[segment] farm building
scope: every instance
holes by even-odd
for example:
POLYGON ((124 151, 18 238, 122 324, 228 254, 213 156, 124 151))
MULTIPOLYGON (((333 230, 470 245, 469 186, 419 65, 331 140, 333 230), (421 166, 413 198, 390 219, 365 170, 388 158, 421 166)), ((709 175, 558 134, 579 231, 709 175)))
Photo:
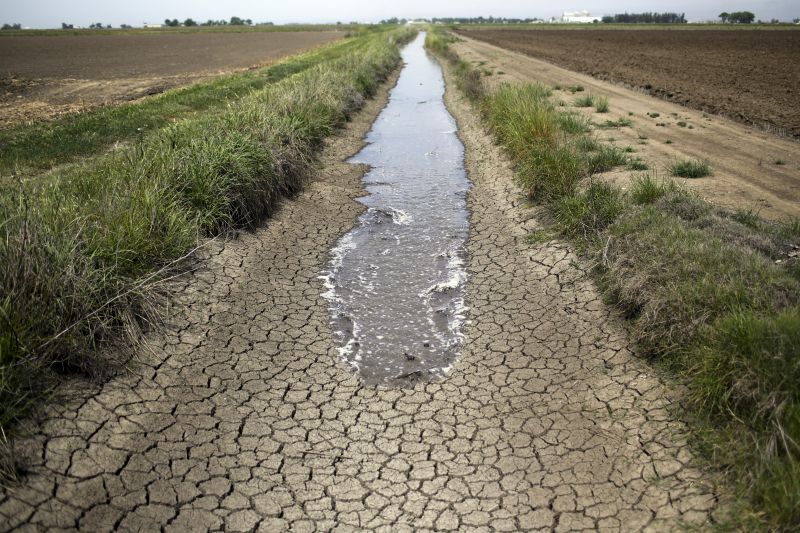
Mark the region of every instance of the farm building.
POLYGON ((568 12, 563 12, 561 19, 554 18, 553 22, 574 23, 587 23, 600 22, 601 18, 600 17, 592 16, 589 11, 581 10, 582 11, 568 12))

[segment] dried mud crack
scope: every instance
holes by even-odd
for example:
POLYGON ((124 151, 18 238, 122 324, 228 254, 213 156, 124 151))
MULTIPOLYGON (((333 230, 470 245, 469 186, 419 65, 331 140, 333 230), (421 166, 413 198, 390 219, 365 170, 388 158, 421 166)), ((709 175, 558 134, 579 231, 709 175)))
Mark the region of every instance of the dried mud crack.
POLYGON ((164 334, 151 339, 132 372, 49 408, 36 431, 16 443, 30 470, 21 484, 1 490, 0 529, 168 530, 280 531, 347 530, 601 530, 678 529, 682 521, 701 524, 710 520, 719 500, 706 474, 694 466, 683 425, 669 414, 674 397, 635 355, 575 257, 564 244, 532 246, 523 237, 537 224, 521 206, 508 167, 462 99, 450 90, 445 98, 458 120, 473 188, 468 195, 472 232, 467 242, 470 316, 462 357, 447 379, 400 390, 363 386, 337 357, 319 275, 337 238, 352 227, 362 207, 351 199, 361 193, 361 169, 342 162, 355 151, 387 97, 385 90, 326 148, 321 174, 260 230, 219 247, 187 281, 177 301, 180 311, 164 334))

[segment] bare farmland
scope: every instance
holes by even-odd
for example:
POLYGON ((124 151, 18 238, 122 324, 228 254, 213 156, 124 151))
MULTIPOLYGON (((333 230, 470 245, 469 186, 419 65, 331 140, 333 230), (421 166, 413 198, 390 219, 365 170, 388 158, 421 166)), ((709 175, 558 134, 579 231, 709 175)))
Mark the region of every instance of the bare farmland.
POLYGON ((285 56, 329 42, 344 34, 333 31, 304 32, 182 33, 42 36, 7 36, 0 41, 0 127, 31 120, 37 120, 100 105, 130 100, 223 73, 265 64, 285 56))

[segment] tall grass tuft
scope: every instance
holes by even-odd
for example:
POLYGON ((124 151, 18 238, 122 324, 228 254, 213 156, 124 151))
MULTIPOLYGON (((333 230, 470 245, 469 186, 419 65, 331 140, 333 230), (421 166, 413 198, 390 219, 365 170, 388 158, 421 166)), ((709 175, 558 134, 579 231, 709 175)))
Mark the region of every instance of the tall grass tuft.
POLYGON ((708 161, 702 160, 685 160, 681 161, 676 161, 669 165, 668 169, 672 176, 688 178, 699 178, 711 175, 712 171, 711 167, 708 161))

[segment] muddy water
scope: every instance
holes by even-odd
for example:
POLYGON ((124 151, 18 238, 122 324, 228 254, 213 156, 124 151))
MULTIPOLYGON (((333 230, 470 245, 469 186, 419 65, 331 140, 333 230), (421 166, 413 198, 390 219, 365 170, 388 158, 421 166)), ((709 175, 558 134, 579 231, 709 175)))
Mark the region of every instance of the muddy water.
POLYGON ((376 120, 366 139, 368 145, 350 162, 368 164, 370 169, 363 179, 368 196, 357 199, 368 207, 352 231, 340 239, 333 251, 329 269, 324 276, 333 325, 341 357, 359 373, 365 383, 373 385, 402 386, 446 375, 458 355, 465 310, 463 292, 466 277, 463 255, 468 226, 465 198, 469 185, 463 165, 463 147, 456 133, 456 124, 443 103, 444 83, 440 66, 424 51, 424 33, 420 35, 402 51, 405 64, 388 104, 376 120))

